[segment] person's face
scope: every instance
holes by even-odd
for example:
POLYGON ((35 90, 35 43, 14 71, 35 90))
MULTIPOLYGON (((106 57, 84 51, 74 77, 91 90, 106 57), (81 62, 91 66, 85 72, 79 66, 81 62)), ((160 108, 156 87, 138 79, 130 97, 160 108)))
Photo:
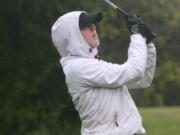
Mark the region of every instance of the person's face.
POLYGON ((91 25, 89 26, 84 27, 86 28, 81 29, 81 33, 84 38, 91 48, 94 48, 98 46, 100 42, 99 39, 98 35, 96 31, 96 26, 95 25, 91 25))

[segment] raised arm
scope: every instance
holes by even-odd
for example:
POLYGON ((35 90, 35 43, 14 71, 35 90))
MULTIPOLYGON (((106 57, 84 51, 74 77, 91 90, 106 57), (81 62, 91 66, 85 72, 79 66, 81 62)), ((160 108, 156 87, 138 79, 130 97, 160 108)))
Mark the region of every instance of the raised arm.
POLYGON ((155 47, 153 43, 151 43, 147 45, 147 61, 145 73, 142 79, 139 81, 135 83, 128 84, 127 87, 130 89, 145 88, 149 86, 150 86, 150 85, 152 82, 154 75, 156 64, 156 51, 155 47))

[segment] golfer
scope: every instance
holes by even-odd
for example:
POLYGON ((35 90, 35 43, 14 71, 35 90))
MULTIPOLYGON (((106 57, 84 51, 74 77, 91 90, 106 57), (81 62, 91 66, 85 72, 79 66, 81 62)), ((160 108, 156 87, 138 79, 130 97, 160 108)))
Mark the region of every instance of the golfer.
MULTIPOLYGON (((143 33, 147 30, 139 25, 139 31, 135 34, 131 34, 129 47, 127 53, 128 57, 124 64, 113 64, 96 58, 98 52, 97 48, 100 43, 95 24, 100 22, 102 20, 103 16, 101 12, 88 13, 84 11, 73 11, 58 18, 52 27, 52 39, 53 43, 61 57, 60 62, 62 66, 68 90, 72 98, 73 102, 82 122, 81 135, 127 135, 144 134, 145 130, 143 127, 141 117, 133 100, 128 90, 131 89, 144 88, 149 86, 153 79, 156 62, 156 52, 153 43, 149 40, 147 45, 147 34, 143 33)), ((131 32, 133 26, 138 24, 131 20, 135 18, 128 19, 128 28, 131 32)))

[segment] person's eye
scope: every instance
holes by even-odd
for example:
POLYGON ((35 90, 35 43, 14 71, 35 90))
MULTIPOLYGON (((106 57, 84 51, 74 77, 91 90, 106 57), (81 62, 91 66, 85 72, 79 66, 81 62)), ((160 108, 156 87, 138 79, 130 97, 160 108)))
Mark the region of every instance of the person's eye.
POLYGON ((89 30, 94 31, 96 29, 95 25, 92 25, 88 27, 91 29, 89 30))

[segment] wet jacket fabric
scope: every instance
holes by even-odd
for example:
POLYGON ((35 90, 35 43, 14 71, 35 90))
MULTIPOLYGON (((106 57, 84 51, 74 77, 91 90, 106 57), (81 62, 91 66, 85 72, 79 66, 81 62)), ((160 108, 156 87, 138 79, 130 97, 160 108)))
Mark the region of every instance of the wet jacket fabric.
POLYGON ((61 63, 65 76, 67 87, 70 94, 74 103, 75 107, 78 112, 82 122, 81 135, 131 135, 135 133, 145 133, 145 130, 142 125, 142 120, 137 108, 132 99, 129 93, 128 89, 146 88, 150 85, 153 79, 155 69, 156 61, 156 51, 153 43, 146 45, 146 40, 139 34, 135 34, 131 35, 130 44, 127 52, 128 56, 127 60, 122 64, 116 64, 100 60, 94 58, 97 53, 97 48, 93 48, 91 52, 89 46, 83 38, 79 29, 79 16, 82 11, 76 11, 65 14, 58 19, 55 23, 52 28, 52 39, 55 46, 61 57, 60 63, 61 63))

